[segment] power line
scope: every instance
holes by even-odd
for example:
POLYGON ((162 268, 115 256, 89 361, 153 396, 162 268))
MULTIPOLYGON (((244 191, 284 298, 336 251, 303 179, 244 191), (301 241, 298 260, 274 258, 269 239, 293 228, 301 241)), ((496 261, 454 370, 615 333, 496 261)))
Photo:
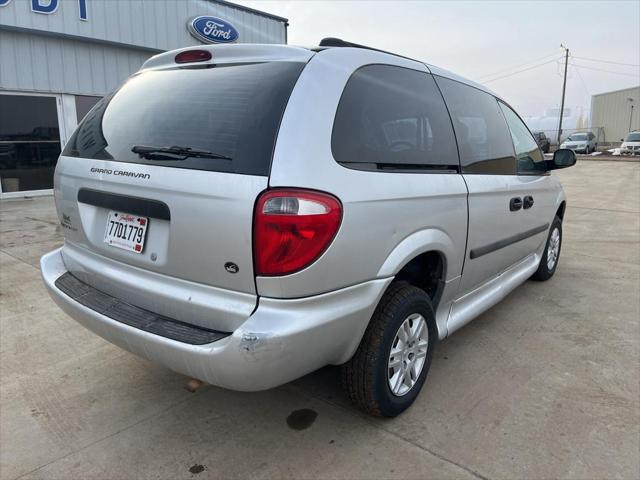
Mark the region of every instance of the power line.
POLYGON ((635 67, 640 67, 640 64, 633 64, 620 62, 604 60, 595 59, 591 58, 575 56, 572 56, 572 58, 578 59, 595 62, 605 63, 619 65, 635 67))
MULTIPOLYGON (((575 70, 578 76, 585 91, 586 94, 587 92, 587 95, 591 96, 591 94, 588 88, 587 87, 585 82, 579 70, 577 68, 576 70, 575 70)), ((576 66, 572 64, 572 66, 573 66, 575 67, 576 66)))
MULTIPOLYGON (((571 65, 578 68, 590 69, 591 70, 609 73, 638 78, 640 77, 640 75, 614 71, 608 70, 592 67, 581 65, 576 64, 572 62, 571 65)), ((571 58, 575 58, 577 57, 573 57, 571 58)))
POLYGON ((519 70, 508 74, 487 80, 482 81, 481 83, 489 83, 505 78, 536 68, 551 63, 555 62, 559 59, 555 58, 548 61, 519 70))
POLYGON ((480 79, 485 78, 489 78, 509 71, 513 69, 522 67, 539 61, 544 60, 552 56, 558 56, 558 52, 551 54, 516 65, 499 70, 490 74, 482 75, 478 77, 480 79))

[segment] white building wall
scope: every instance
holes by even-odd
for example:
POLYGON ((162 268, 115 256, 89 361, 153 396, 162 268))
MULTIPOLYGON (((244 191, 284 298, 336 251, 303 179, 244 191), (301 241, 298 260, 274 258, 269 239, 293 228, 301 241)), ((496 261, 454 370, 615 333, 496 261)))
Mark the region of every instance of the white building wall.
POLYGON ((136 71, 155 52, 97 43, 92 43, 64 38, 30 34, 16 31, 0 30, 0 88, 9 90, 60 93, 102 96, 115 88, 132 73, 136 71))
POLYGON ((631 130, 640 130, 640 86, 631 88, 610 92, 600 94, 592 96, 591 107, 592 125, 595 127, 604 127, 605 141, 613 143, 618 142, 631 130))

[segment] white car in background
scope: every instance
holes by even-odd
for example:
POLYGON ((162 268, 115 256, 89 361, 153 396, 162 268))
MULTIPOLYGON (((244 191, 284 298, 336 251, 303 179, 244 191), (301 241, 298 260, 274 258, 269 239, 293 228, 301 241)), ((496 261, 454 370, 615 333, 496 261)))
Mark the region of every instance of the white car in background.
POLYGON ((578 152, 588 154, 595 151, 597 147, 596 136, 590 132, 583 132, 581 133, 573 133, 566 139, 562 143, 560 147, 562 149, 569 149, 578 152))
POLYGON ((620 154, 629 154, 640 155, 640 131, 634 131, 628 133, 623 140, 620 150, 620 154))

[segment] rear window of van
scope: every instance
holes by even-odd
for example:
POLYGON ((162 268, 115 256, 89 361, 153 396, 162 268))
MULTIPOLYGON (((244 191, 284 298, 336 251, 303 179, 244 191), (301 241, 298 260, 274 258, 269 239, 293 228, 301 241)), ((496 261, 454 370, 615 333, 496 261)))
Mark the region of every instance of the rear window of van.
POLYGON ((265 63, 176 68, 143 72, 132 77, 113 93, 102 99, 87 115, 80 124, 63 151, 66 156, 166 166, 171 167, 265 176, 269 174, 273 149, 281 119, 289 97, 304 64, 296 62, 269 62, 265 63), (212 155, 194 157, 186 155, 145 155, 134 152, 136 146, 166 148, 178 147, 208 152, 212 155))

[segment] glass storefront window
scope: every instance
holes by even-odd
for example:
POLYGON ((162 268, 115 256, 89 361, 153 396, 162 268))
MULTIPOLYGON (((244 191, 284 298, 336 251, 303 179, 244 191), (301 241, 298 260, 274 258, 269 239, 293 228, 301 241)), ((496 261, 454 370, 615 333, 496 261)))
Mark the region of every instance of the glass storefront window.
POLYGON ((77 118, 77 122, 80 123, 85 116, 102 97, 92 96, 76 95, 75 98, 76 110, 77 118))
POLYGON ((61 150, 56 98, 52 97, 2 94, 0 98, 0 179, 3 193, 23 191, 49 189, 53 188, 53 175, 56 163, 61 150))

